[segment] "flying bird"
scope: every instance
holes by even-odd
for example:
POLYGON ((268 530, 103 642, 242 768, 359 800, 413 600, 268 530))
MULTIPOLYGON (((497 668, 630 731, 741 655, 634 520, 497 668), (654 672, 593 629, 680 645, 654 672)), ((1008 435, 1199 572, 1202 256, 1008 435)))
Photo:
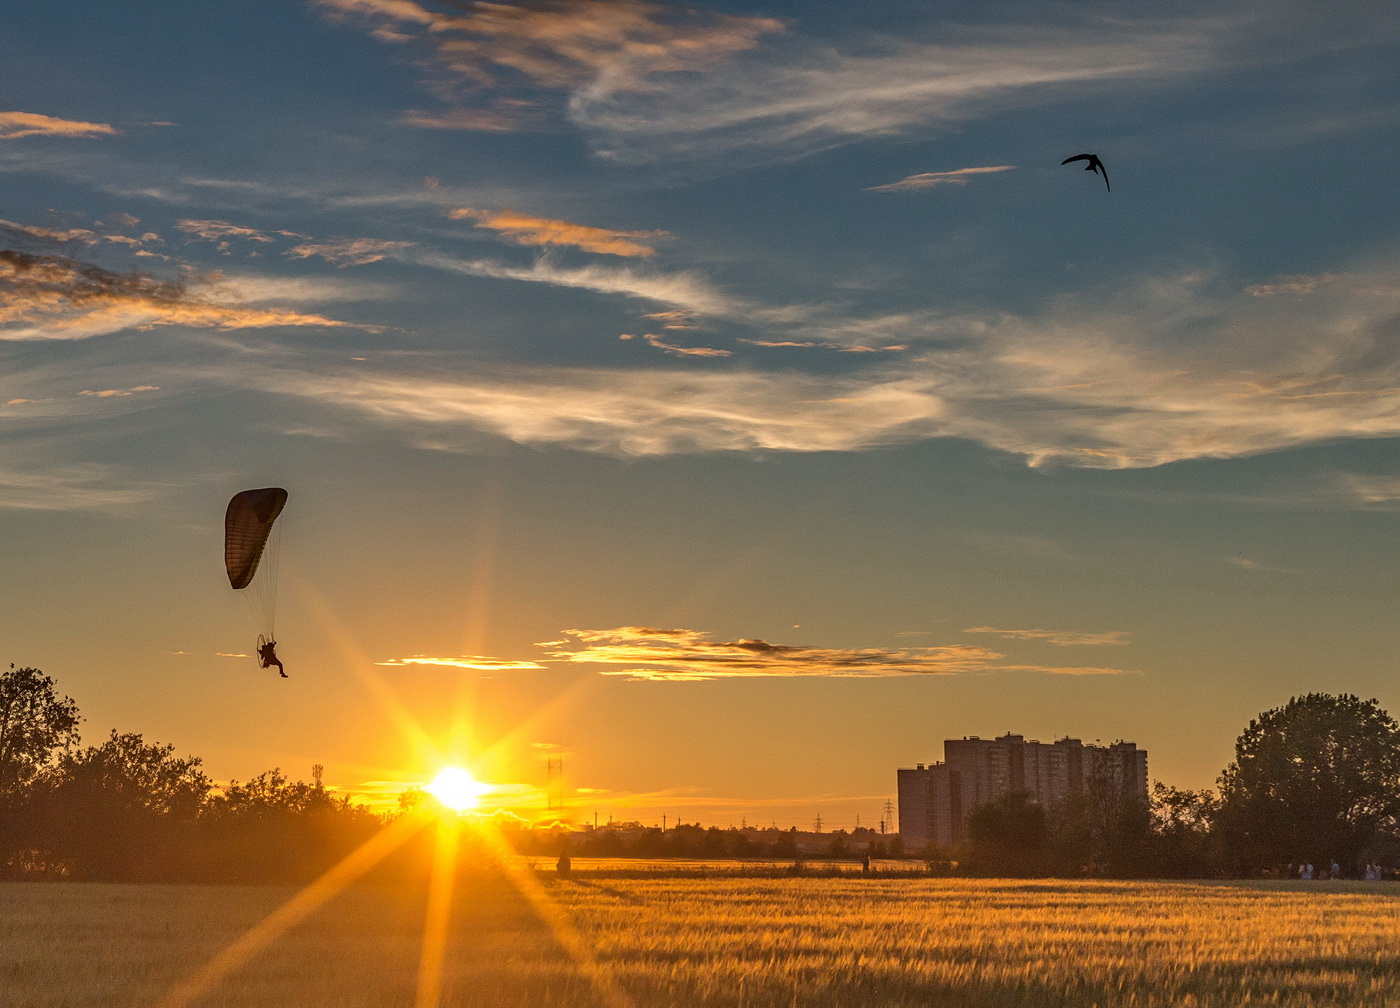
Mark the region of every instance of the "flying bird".
POLYGON ((1107 189, 1111 192, 1106 168, 1096 154, 1084 153, 1067 158, 1060 163, 1063 165, 1078 161, 1088 161, 1084 169, 1102 175, 1107 189))

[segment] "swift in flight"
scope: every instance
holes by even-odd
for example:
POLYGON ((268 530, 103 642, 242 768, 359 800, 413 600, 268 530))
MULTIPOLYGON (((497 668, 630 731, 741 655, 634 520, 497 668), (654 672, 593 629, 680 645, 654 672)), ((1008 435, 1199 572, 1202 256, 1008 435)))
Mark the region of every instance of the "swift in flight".
POLYGON ((1084 153, 1067 158, 1060 163, 1063 165, 1078 161, 1087 161, 1085 171, 1092 171, 1096 174, 1101 174, 1107 189, 1111 191, 1106 169, 1097 155, 1090 153, 1084 153))

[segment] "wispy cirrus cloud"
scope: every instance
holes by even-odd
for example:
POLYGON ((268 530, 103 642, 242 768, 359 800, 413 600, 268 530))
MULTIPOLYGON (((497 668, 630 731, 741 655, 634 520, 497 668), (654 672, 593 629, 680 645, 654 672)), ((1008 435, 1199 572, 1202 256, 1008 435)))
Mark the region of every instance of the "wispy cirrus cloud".
POLYGON ((735 55, 720 73, 687 76, 661 90, 643 91, 601 86, 579 91, 569 107, 572 120, 589 134, 600 155, 627 162, 699 160, 718 167, 799 156, 867 138, 946 129, 963 121, 1051 101, 1072 89, 1078 94, 1109 85, 1120 91, 1135 84, 1198 73, 1219 63, 1241 20, 1224 17, 1176 20, 1103 19, 1075 24, 998 24, 958 27, 941 25, 938 39, 867 37, 845 52, 822 39, 792 39, 778 52, 765 52, 763 59, 735 55))
POLYGON ((664 272, 629 266, 624 267, 595 264, 577 267, 563 267, 545 256, 528 266, 514 266, 492 260, 468 260, 437 253, 424 252, 401 255, 404 261, 466 275, 540 283, 589 290, 605 294, 616 294, 668 304, 698 315, 731 314, 747 303, 719 290, 699 273, 691 271, 664 272))
POLYGON ((275 241, 272 237, 252 228, 233 224, 219 220, 198 220, 189 219, 177 221, 176 227, 195 238, 202 239, 214 243, 219 251, 227 251, 231 248, 233 239, 261 243, 269 243, 275 241))
POLYGON ((0 140, 37 136, 82 138, 117 134, 117 130, 108 124, 68 120, 41 114, 18 111, 0 111, 0 140))
POLYGON ((202 328, 237 329, 288 326, 347 326, 352 324, 313 314, 276 308, 220 303, 210 297, 217 289, 217 281, 190 275, 164 281, 141 272, 115 272, 64 256, 31 254, 0 249, 0 340, 81 339, 125 329, 145 329, 157 326, 178 325, 202 328))
POLYGON ((0 234, 8 243, 50 249, 72 244, 85 245, 97 245, 105 242, 139 248, 148 243, 161 243, 159 236, 150 232, 134 237, 112 233, 102 233, 90 228, 50 228, 4 220, 0 220, 0 234))
POLYGON ((965 629, 963 633, 981 633, 997 635, 1008 639, 1027 640, 1040 640, 1060 646, 1083 645, 1122 645, 1130 643, 1129 635, 1124 631, 1086 632, 1064 631, 1051 631, 1040 629, 1005 629, 990 627, 973 627, 965 629))
POLYGON ((458 5, 422 4, 408 0, 315 0, 320 7, 334 16, 362 20, 381 41, 417 47, 430 74, 429 86, 447 106, 440 112, 410 111, 405 121, 427 127, 499 130, 524 127, 537 111, 534 103, 516 94, 523 87, 583 92, 646 91, 656 86, 656 75, 706 69, 729 54, 753 47, 761 34, 783 30, 782 22, 769 18, 722 14, 696 7, 632 0, 541 0, 512 4, 469 2, 458 5))
POLYGON ((389 667, 437 667, 476 671, 502 671, 539 670, 547 667, 536 662, 511 660, 480 656, 433 657, 422 655, 416 655, 408 657, 391 659, 374 664, 389 667))
POLYGON ((971 167, 939 172, 930 172, 911 175, 892 183, 870 187, 865 191, 878 192, 901 192, 914 191, 942 185, 966 185, 970 176, 1014 170, 1016 166, 1004 165, 1000 166, 971 167))
POLYGON ((1258 297, 1300 296, 1344 290, 1370 296, 1385 296, 1400 297, 1400 285, 1392 277, 1387 281, 1359 273, 1339 272, 1314 275, 1295 275, 1281 277, 1270 283, 1253 284, 1245 288, 1248 294, 1258 297))
POLYGON ((126 507, 150 499, 157 489, 149 484, 134 482, 112 467, 99 464, 47 465, 35 460, 32 466, 12 468, 0 459, 0 508, 36 511, 87 511, 126 507))
POLYGON ((1338 490, 1341 497, 1364 508, 1387 509, 1400 503, 1400 476, 1365 474, 1347 474, 1339 478, 1338 490))
POLYGON ((86 389, 79 391, 79 395, 101 398, 126 397, 146 392, 159 390, 159 386, 149 385, 141 385, 123 389, 114 389, 94 390, 86 389))
POLYGON ((630 666, 625 669, 605 670, 601 674, 653 681, 699 681, 740 677, 819 677, 856 678, 925 675, 950 675, 971 672, 1029 670, 1075 675, 1092 674, 1122 674, 1122 670, 1084 667, 1062 668, 999 663, 1005 655, 985 648, 963 645, 890 649, 872 648, 829 648, 775 644, 759 639, 741 638, 734 641, 712 641, 704 631, 628 626, 601 630, 571 629, 562 632, 573 641, 543 643, 553 659, 573 663, 630 666))
POLYGON ((1273 564, 1242 556, 1235 556, 1224 559, 1226 563, 1239 569, 1264 573, 1301 574, 1305 572, 1296 568, 1273 564))
POLYGON ((660 321, 663 329, 670 330, 696 329, 693 313, 682 310, 646 313, 642 317, 646 319, 660 321))
POLYGON ((732 351, 716 348, 700 346, 683 346, 666 342, 664 338, 656 334, 644 333, 639 336, 632 334, 622 334, 618 337, 623 340, 640 339, 655 348, 677 356, 708 357, 727 357, 732 356, 732 351))
POLYGON ((397 253, 414 246, 415 242, 357 238, 304 243, 290 248, 285 254, 293 258, 319 257, 340 266, 363 265, 381 261, 397 253))
POLYGON ((511 210, 494 211, 470 208, 459 208, 449 211, 448 218, 455 220, 473 220, 475 228, 489 230, 518 244, 528 246, 563 246, 576 247, 584 251, 628 257, 646 257, 655 254, 655 248, 637 239, 651 240, 669 236, 663 231, 627 231, 607 229, 524 214, 511 210))
POLYGON ((908 349, 897 363, 874 353, 865 367, 838 374, 706 368, 697 359, 686 370, 523 366, 477 367, 469 377, 379 369, 374 375, 279 371, 258 376, 259 387, 318 400, 368 415, 439 447, 474 443, 483 431, 528 444, 556 444, 629 456, 741 450, 813 451, 854 450, 936 437, 960 437, 1024 457, 1029 464, 1134 469, 1189 458, 1228 458, 1336 439, 1400 435, 1400 363, 1390 350, 1400 266, 1388 263, 1354 271, 1364 280, 1353 287, 1328 287, 1302 299, 1250 296, 1235 283, 1203 271, 1151 277, 1050 302, 1039 311, 956 315, 929 311, 851 319, 823 306, 768 307, 727 294, 697 275, 600 266, 566 269, 544 259, 526 267, 413 253, 409 260, 471 275, 549 283, 661 302, 670 309, 717 317, 774 334, 773 343, 842 342, 861 347, 872 333, 908 349))

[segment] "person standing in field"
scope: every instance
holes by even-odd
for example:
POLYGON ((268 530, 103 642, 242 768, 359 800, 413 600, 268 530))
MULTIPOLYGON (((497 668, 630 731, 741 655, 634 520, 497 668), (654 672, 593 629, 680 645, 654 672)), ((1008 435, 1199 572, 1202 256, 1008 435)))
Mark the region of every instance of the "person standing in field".
POLYGON ((1300 869, 1299 876, 1301 880, 1312 880, 1314 873, 1314 866, 1310 863, 1304 863, 1300 869))
POLYGON ((568 877, 571 870, 571 859, 567 851, 562 850, 556 863, 556 874, 560 877, 568 877))

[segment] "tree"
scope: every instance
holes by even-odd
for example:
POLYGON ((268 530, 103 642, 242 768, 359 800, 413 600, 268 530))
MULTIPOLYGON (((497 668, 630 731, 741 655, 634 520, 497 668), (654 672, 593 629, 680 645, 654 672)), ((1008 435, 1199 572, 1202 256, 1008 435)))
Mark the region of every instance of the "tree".
POLYGON ((56 694, 54 681, 38 669, 28 667, 16 668, 12 663, 7 671, 0 672, 0 809, 13 805, 36 776, 77 743, 79 717, 75 702, 70 698, 56 694))
POLYGON ((189 853, 194 841, 194 824, 213 782, 200 770, 200 758, 175 756, 173 745, 147 744, 139 734, 113 732, 103 744, 65 755, 38 781, 35 802, 48 831, 46 846, 74 867, 79 876, 96 879, 136 881, 169 878, 189 869, 189 853))
POLYGON ((1015 876, 1034 876, 1044 874, 1049 851, 1050 833, 1045 811, 1026 791, 1011 791, 993 800, 973 807, 966 820, 968 863, 976 874, 1015 876))
POLYGON ((1171 877, 1199 877, 1213 874, 1215 854, 1212 844, 1211 826, 1218 804, 1215 794, 1208 789, 1196 791, 1169 786, 1159 781, 1153 784, 1150 802, 1154 850, 1153 863, 1157 873, 1171 877))
POLYGON ((207 862, 199 869, 201 877, 233 881, 288 882, 310 880, 364 841, 381 826, 378 820, 367 810, 317 784, 291 780, 277 768, 242 783, 234 781, 222 789, 222 793, 205 801, 200 814, 200 848, 207 862))
POLYGON ((1363 701, 1351 694, 1333 695, 1316 693, 1297 698, 1252 720, 1236 744, 1236 758, 1220 777, 1221 803, 1217 818, 1227 864, 1235 871, 1280 870, 1287 862, 1308 861, 1324 865, 1335 859, 1348 870, 1355 867, 1361 851, 1381 833, 1393 831, 1400 808, 1400 726, 1373 700, 1363 701))

